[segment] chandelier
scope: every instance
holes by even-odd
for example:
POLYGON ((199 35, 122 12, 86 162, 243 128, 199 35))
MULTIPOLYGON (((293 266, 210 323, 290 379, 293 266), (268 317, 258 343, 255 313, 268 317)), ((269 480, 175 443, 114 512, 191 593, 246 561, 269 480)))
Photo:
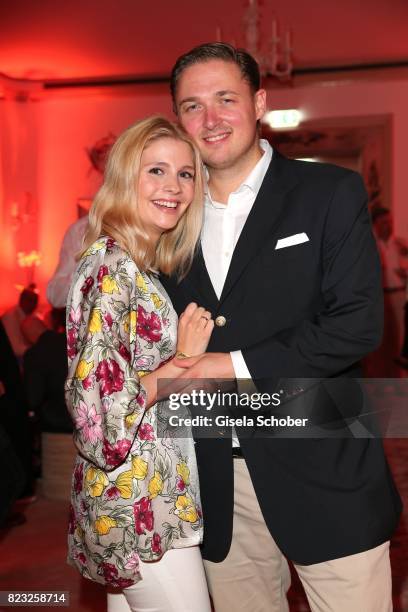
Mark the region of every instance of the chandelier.
POLYGON ((258 62, 260 69, 261 75, 265 77, 272 76, 284 81, 291 78, 293 67, 292 57, 291 34, 290 30, 286 30, 283 37, 279 36, 279 31, 277 19, 273 19, 271 25, 271 37, 267 40, 260 40, 267 37, 261 37, 260 32, 260 28, 261 12, 258 5, 258 0, 250 0, 243 18, 243 25, 245 40, 245 48, 258 62))

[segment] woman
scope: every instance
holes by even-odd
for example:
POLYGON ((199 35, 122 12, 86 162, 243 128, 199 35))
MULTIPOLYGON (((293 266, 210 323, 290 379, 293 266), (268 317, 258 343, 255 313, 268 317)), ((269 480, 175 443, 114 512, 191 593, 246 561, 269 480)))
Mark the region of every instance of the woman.
MULTIPOLYGON (((189 305, 177 324, 177 316, 157 278, 156 270, 181 276, 189 269, 199 236, 202 219, 202 173, 199 153, 190 139, 177 127, 162 117, 153 117, 137 123, 123 133, 112 148, 107 164, 104 183, 96 196, 90 214, 83 255, 74 277, 68 300, 67 330, 69 371, 66 386, 66 401, 74 423, 74 437, 79 453, 74 470, 69 538, 69 560, 86 577, 109 586, 122 589, 131 610, 186 611, 209 612, 210 607, 198 545, 202 537, 202 522, 196 464, 192 439, 157 438, 157 380, 177 378, 183 371, 172 364, 174 354, 197 355, 205 351, 213 328, 211 314, 194 304, 189 305)), ((123 609, 124 598, 108 597, 108 611, 123 609)))

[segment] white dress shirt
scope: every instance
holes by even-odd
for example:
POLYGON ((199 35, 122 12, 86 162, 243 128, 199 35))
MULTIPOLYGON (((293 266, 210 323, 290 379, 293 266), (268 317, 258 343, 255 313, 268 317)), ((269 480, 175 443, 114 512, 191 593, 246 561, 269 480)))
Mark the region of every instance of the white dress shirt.
MULTIPOLYGON (((236 244, 254 203, 272 158, 272 149, 267 140, 260 139, 260 145, 264 153, 248 176, 236 190, 230 194, 226 205, 213 200, 208 187, 205 196, 205 210, 201 241, 204 259, 213 287, 218 298, 220 298, 236 244)), ((251 377, 241 351, 232 351, 231 356, 236 378, 244 379, 251 377)))
POLYGON ((53 276, 48 283, 46 292, 47 298, 51 305, 56 308, 65 308, 73 274, 78 264, 76 257, 82 249, 83 240, 88 224, 88 214, 78 220, 69 227, 64 236, 60 252, 58 264, 53 276))

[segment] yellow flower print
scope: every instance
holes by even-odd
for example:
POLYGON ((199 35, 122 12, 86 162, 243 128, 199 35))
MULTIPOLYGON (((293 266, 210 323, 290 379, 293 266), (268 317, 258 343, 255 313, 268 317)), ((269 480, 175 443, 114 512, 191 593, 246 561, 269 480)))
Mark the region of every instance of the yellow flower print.
POLYGON ((137 412, 136 411, 131 414, 126 416, 125 421, 126 428, 129 429, 131 428, 138 417, 139 416, 137 412))
POLYGON ((97 333, 101 331, 102 327, 102 319, 101 310, 98 308, 94 308, 91 313, 88 329, 91 334, 97 333))
POLYGON ((83 380, 88 377, 89 374, 93 368, 94 364, 94 361, 86 361, 85 359, 81 359, 78 363, 75 373, 75 377, 80 380, 83 380))
POLYGON ((139 480, 144 480, 147 474, 148 468, 148 463, 139 456, 133 456, 132 461, 132 473, 133 477, 139 480))
POLYGON ((117 526, 117 522, 113 519, 106 515, 103 515, 96 520, 95 519, 94 527, 96 532, 100 535, 105 535, 109 533, 110 529, 117 526))
POLYGON ((90 255, 94 254, 105 247, 105 243, 103 242, 95 242, 95 243, 91 245, 83 255, 82 258, 86 257, 90 255))
POLYGON ((148 485, 149 496, 151 500, 152 499, 156 497, 162 492, 164 484, 161 476, 159 472, 155 471, 153 476, 150 481, 148 485))
POLYGON ((139 370, 137 372, 138 377, 141 378, 145 376, 150 373, 149 371, 139 370))
POLYGON ((132 469, 127 471, 123 472, 116 478, 115 485, 120 492, 120 496, 125 499, 130 499, 132 495, 133 491, 133 478, 132 469))
POLYGON ((118 285, 111 275, 105 275, 102 279, 102 292, 111 294, 114 293, 119 293, 119 287, 118 285))
POLYGON ((178 474, 181 478, 186 486, 190 483, 189 477, 190 475, 190 471, 186 463, 182 462, 176 466, 176 470, 178 474))
POLYGON ((131 312, 127 314, 124 320, 124 329, 127 335, 128 333, 132 341, 136 338, 137 313, 137 311, 131 311, 131 312))
POLYGON ((91 466, 87 470, 85 474, 85 480, 88 491, 91 497, 100 497, 102 494, 105 488, 109 483, 109 481, 105 473, 101 470, 91 466))
POLYGON ((183 521, 194 523, 198 520, 198 514, 193 502, 189 496, 185 495, 182 495, 177 497, 175 504, 175 514, 183 521))
POLYGON ((148 291, 146 283, 141 273, 137 271, 135 279, 136 285, 137 288, 144 292, 146 292, 148 291))
POLYGON ((163 300, 159 297, 157 293, 151 293, 151 298, 153 302, 156 309, 160 309, 163 304, 163 300))

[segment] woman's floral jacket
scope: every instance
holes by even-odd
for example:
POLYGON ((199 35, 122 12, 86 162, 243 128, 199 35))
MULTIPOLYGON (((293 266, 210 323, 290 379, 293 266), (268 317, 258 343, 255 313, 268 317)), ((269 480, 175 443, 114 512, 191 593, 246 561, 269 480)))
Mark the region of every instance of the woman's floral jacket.
POLYGON ((101 583, 123 588, 137 582, 142 576, 138 560, 151 561, 160 559, 167 549, 196 545, 202 540, 202 521, 194 446, 191 438, 157 437, 157 418, 161 403, 146 410, 146 394, 141 381, 143 375, 154 370, 174 355, 176 343, 177 316, 159 282, 151 275, 139 271, 131 258, 110 237, 102 237, 91 246, 82 258, 75 274, 68 299, 67 332, 69 372, 66 384, 66 402, 74 423, 74 440, 79 453, 73 475, 69 530, 69 562, 75 565, 84 576, 101 583))

